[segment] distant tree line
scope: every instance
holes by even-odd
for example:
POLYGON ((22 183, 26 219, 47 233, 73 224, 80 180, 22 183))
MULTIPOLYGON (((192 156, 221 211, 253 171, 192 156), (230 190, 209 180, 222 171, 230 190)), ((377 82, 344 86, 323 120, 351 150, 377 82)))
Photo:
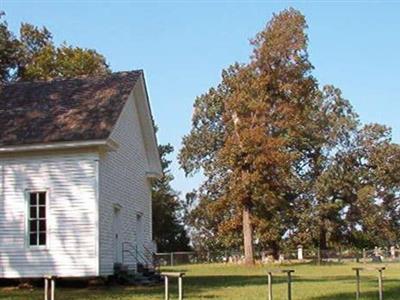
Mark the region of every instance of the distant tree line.
POLYGON ((161 158, 163 172, 163 176, 159 179, 154 181, 152 189, 153 219, 153 236, 158 248, 158 252, 166 252, 187 251, 191 250, 189 237, 183 224, 184 210, 185 209, 184 204, 179 197, 179 194, 171 188, 171 183, 174 178, 170 170, 171 161, 166 157, 174 151, 173 147, 169 144, 159 146, 159 151, 161 158))
POLYGON ((281 248, 301 244, 306 247, 331 248, 339 246, 358 247, 386 246, 400 243, 400 146, 392 142, 390 128, 379 124, 362 124, 349 101, 345 99, 339 89, 331 85, 321 86, 312 74, 313 66, 309 60, 306 18, 297 10, 287 9, 275 15, 251 42, 253 49, 250 59, 247 63, 235 63, 223 71, 221 82, 195 99, 191 130, 183 139, 183 146, 179 155, 180 164, 188 176, 201 170, 206 179, 198 190, 188 196, 189 201, 193 207, 185 218, 192 228, 194 247, 212 249, 243 249, 247 263, 253 263, 254 244, 263 249, 272 249, 276 256, 281 248))
MULTIPOLYGON (((58 46, 54 44, 51 32, 45 27, 40 28, 28 23, 22 23, 18 36, 11 32, 7 23, 4 19, 5 13, 0 11, 0 93, 2 83, 17 81, 48 80, 59 78, 71 78, 81 76, 90 76, 103 75, 111 72, 104 56, 100 54, 95 50, 71 46, 65 42, 58 46)), ((176 251, 189 250, 189 241, 182 220, 183 207, 177 193, 172 188, 170 184, 173 179, 169 169, 170 161, 165 157, 173 151, 172 145, 159 145, 163 169, 163 177, 152 182, 153 224, 153 238, 157 242, 159 251, 176 251)))

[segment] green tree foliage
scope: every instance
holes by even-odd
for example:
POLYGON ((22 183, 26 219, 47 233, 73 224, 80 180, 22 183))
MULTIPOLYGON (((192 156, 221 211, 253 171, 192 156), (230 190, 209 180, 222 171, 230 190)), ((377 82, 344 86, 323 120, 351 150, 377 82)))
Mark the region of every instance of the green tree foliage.
POLYGON ((295 145, 300 154, 294 166, 296 176, 299 180, 298 185, 298 194, 295 202, 296 212, 293 216, 294 231, 298 243, 319 245, 323 249, 327 248, 327 234, 331 235, 330 241, 334 239, 338 241, 342 238, 339 233, 343 232, 339 228, 342 224, 340 212, 343 208, 343 199, 337 198, 330 188, 333 178, 329 178, 330 170, 337 162, 338 155, 345 149, 354 135, 358 122, 358 118, 349 102, 342 97, 340 90, 332 86, 325 86, 321 91, 317 90, 310 106, 306 112, 305 119, 300 128, 301 137, 295 145))
POLYGON ((213 247, 238 247, 242 242, 247 262, 252 263, 252 242, 258 239, 262 248, 272 248, 276 253, 283 242, 302 243, 306 245, 327 248, 344 242, 354 246, 359 246, 366 241, 373 244, 388 238, 393 242, 399 238, 399 175, 399 146, 390 142, 390 133, 384 127, 377 125, 362 126, 349 101, 343 98, 340 90, 332 86, 319 87, 317 80, 311 75, 313 67, 308 58, 306 24, 303 14, 293 9, 288 9, 274 16, 263 31, 251 42, 254 48, 250 61, 244 64, 235 64, 223 71, 221 83, 195 100, 191 132, 184 137, 179 157, 182 168, 189 175, 201 170, 207 178, 196 194, 198 204, 188 219, 194 228, 195 239, 205 240, 213 238, 213 247), (371 229, 379 220, 384 224, 381 228, 371 229))
POLYGON ((340 185, 341 196, 346 204, 344 218, 346 226, 345 237, 348 243, 361 247, 372 246, 388 246, 398 244, 400 236, 399 232, 400 220, 400 174, 399 170, 400 162, 400 146, 391 142, 391 131, 387 127, 377 124, 368 124, 358 129, 357 135, 347 151, 340 158, 336 170, 344 180, 344 184, 340 185))
MULTIPOLYGON (((46 27, 40 28, 27 23, 22 23, 20 28, 19 39, 8 30, 7 23, 3 20, 0 24, 0 62, 0 76, 2 81, 19 80, 50 80, 56 78, 67 78, 79 76, 91 76, 104 74, 110 72, 107 64, 105 58, 94 50, 71 46, 65 43, 58 46, 54 44, 52 35, 46 27)), ((4 12, 0 16, 4 18, 4 12)))
POLYGON ((4 20, 4 12, 0 11, 0 82, 8 81, 11 77, 11 71, 17 67, 18 61, 19 43, 13 34, 9 31, 7 23, 4 20))
POLYGON ((159 150, 162 162, 163 174, 162 178, 154 181, 152 187, 153 225, 153 237, 157 244, 159 252, 185 251, 190 250, 189 241, 186 231, 182 222, 182 218, 183 208, 178 195, 172 188, 170 184, 173 179, 173 177, 169 169, 171 161, 167 159, 167 155, 173 152, 173 146, 169 145, 160 145, 159 150))

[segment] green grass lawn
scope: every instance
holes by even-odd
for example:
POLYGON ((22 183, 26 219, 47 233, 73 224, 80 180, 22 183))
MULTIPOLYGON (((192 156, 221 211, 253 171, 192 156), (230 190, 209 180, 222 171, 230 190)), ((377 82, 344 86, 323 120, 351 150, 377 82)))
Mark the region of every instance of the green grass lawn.
MULTIPOLYGON (((185 299, 201 299, 252 300, 267 299, 267 283, 266 271, 268 267, 276 268, 278 266, 263 266, 247 267, 239 265, 211 264, 184 265, 167 270, 183 271, 188 273, 184 280, 185 294, 185 299)), ((306 264, 290 265, 296 271, 293 277, 293 300, 338 300, 355 299, 355 277, 352 268, 357 264, 335 264, 318 266, 306 264)), ((163 299, 163 287, 125 287, 116 286, 112 287, 80 288, 60 288, 56 290, 58 300, 114 299, 127 300, 133 299, 142 300, 163 299)), ((384 292, 385 300, 400 300, 400 264, 387 264, 387 269, 384 273, 384 292)), ((10 287, 0 287, 0 299, 37 300, 42 299, 42 290, 38 288, 31 290, 21 290, 10 287)), ((377 299, 377 271, 364 271, 362 275, 361 289, 362 293, 361 299, 377 299)), ((274 300, 286 299, 286 279, 282 274, 274 278, 274 300)), ((176 285, 172 285, 172 299, 177 299, 176 285)))

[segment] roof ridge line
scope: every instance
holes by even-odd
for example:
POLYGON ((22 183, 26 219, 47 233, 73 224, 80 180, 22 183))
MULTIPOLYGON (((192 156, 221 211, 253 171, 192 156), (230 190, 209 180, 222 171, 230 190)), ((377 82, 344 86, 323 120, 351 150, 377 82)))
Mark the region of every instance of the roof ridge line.
POLYGON ((83 75, 72 77, 59 77, 53 78, 49 80, 40 79, 36 80, 26 80, 6 82, 1 82, 0 84, 0 88, 3 87, 13 85, 20 85, 36 83, 50 83, 63 81, 84 80, 93 80, 108 77, 114 76, 123 73, 144 73, 143 69, 135 69, 137 70, 123 71, 118 71, 104 74, 92 75, 83 75))

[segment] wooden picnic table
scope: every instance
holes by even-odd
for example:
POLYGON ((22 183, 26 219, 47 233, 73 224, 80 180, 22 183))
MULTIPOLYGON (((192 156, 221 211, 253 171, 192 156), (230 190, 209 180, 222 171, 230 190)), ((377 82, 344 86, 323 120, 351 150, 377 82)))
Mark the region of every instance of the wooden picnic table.
POLYGON ((291 300, 292 298, 291 288, 292 282, 292 273, 294 273, 296 271, 292 269, 267 269, 268 281, 268 298, 269 300, 273 300, 273 291, 272 287, 273 281, 273 274, 280 273, 284 273, 287 275, 288 293, 288 300, 291 300))
POLYGON ((164 276, 165 286, 165 300, 169 300, 169 278, 171 277, 178 278, 178 298, 179 300, 183 300, 183 276, 186 274, 183 272, 163 272, 160 274, 163 278, 164 276))
POLYGON ((381 267, 355 267, 351 268, 356 272, 356 300, 360 300, 360 280, 361 282, 360 275, 360 271, 378 271, 378 286, 379 292, 378 290, 379 296, 379 300, 383 300, 383 271, 387 268, 383 266, 381 267))
POLYGON ((55 300, 55 281, 56 277, 51 275, 48 275, 44 277, 44 300, 55 300))

